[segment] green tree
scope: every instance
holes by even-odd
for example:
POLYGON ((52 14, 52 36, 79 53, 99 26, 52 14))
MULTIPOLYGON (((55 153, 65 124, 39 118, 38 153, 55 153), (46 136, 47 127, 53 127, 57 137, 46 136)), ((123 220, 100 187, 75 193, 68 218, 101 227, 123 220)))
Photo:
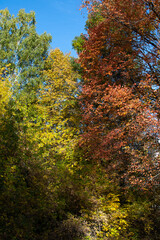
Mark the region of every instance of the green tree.
POLYGON ((2 67, 6 67, 7 64, 10 64, 10 71, 8 72, 11 83, 12 81, 12 86, 16 93, 18 94, 22 92, 26 96, 22 98, 26 100, 31 98, 34 101, 35 95, 35 89, 38 89, 39 84, 42 80, 42 75, 41 73, 44 67, 44 62, 48 55, 48 50, 51 39, 51 36, 45 33, 41 35, 37 34, 36 27, 35 12, 26 13, 23 9, 19 11, 17 17, 11 15, 7 9, 0 11, 0 56, 1 54, 0 65, 2 67))
POLYGON ((17 16, 11 15, 7 9, 0 11, 0 53, 1 57, 0 62, 0 66, 3 67, 9 66, 6 75, 11 84, 12 92, 12 113, 16 118, 16 122, 19 133, 19 139, 23 149, 27 149, 27 130, 30 126, 29 123, 35 121, 36 121, 37 112, 36 111, 36 103, 40 86, 40 84, 44 81, 42 71, 43 73, 44 65, 45 61, 48 55, 48 51, 51 40, 51 36, 45 33, 40 36, 36 31, 36 26, 35 13, 33 12, 27 13, 22 9, 19 11, 17 16))
POLYGON ((17 16, 11 15, 7 9, 0 11, 0 53, 1 57, 0 62, 0 66, 5 68, 5 70, 7 65, 9 70, 5 73, 11 85, 12 93, 12 99, 10 103, 12 103, 12 113, 15 117, 18 131, 19 138, 19 142, 23 149, 27 149, 28 140, 27 131, 28 128, 31 127, 30 123, 36 120, 37 115, 36 108, 36 102, 37 102, 40 84, 44 81, 42 71, 43 73, 45 61, 48 55, 48 51, 51 40, 51 36, 45 33, 40 36, 36 31, 36 25, 35 14, 34 12, 26 13, 23 9, 19 11, 17 16))
POLYGON ((31 146, 30 137, 34 136, 35 128, 29 130, 33 121, 37 121, 36 114, 36 105, 40 84, 44 81, 42 71, 44 67, 45 60, 48 55, 48 50, 51 39, 51 37, 45 33, 41 35, 36 34, 35 21, 35 12, 27 14, 24 10, 20 10, 17 17, 11 16, 8 10, 0 10, 0 53, 1 57, 0 62, 1 71, 0 86, 0 172, 0 205, 4 207, 0 207, 0 238, 5 239, 40 239, 40 235, 46 230, 43 240, 47 234, 46 222, 42 228, 41 222, 45 223, 48 218, 55 218, 48 211, 50 207, 47 195, 47 181, 43 176, 45 175, 44 170, 41 165, 40 156, 35 155, 33 150, 34 146, 31 146), (32 135, 28 134, 32 131, 32 135))

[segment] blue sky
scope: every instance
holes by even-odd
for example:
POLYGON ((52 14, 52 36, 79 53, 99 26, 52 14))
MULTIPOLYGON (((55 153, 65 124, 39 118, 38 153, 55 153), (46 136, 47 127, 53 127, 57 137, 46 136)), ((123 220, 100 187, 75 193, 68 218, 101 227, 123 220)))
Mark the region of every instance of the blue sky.
POLYGON ((71 56, 77 56, 75 52, 72 48, 72 41, 75 36, 79 36, 83 32, 84 34, 84 27, 87 15, 84 11, 80 11, 79 9, 81 5, 81 0, 0 0, 0 9, 8 8, 11 14, 17 15, 18 11, 23 8, 26 12, 30 12, 32 10, 36 12, 37 32, 40 34, 44 32, 51 34, 52 38, 52 42, 51 46, 53 49, 57 47, 65 53, 71 52, 71 56))

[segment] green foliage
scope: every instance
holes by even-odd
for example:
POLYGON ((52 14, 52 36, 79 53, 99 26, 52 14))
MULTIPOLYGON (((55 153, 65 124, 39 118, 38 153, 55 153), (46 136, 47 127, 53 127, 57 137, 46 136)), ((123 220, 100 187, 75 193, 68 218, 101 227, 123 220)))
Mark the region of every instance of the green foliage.
POLYGON ((42 80, 41 75, 42 70, 44 66, 44 61, 47 57, 49 44, 51 40, 51 36, 46 34, 38 35, 36 32, 36 27, 35 12, 27 13, 22 9, 19 12, 17 16, 11 15, 7 9, 0 11, 0 52, 1 58, 0 63, 0 67, 6 67, 7 64, 10 64, 9 78, 12 83, 12 86, 16 93, 17 94, 23 92, 23 101, 34 100, 35 98, 35 91, 42 80))
POLYGON ((72 42, 72 46, 74 49, 75 50, 76 50, 79 55, 82 51, 83 49, 83 45, 85 42, 86 38, 82 33, 80 36, 76 36, 72 42))

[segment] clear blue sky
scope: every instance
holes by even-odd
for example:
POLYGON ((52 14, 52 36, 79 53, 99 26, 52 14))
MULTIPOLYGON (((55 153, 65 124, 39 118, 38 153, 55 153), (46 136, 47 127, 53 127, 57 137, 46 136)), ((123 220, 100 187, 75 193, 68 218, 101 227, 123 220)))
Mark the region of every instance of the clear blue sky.
POLYGON ((23 8, 26 12, 30 12, 32 10, 36 12, 37 32, 40 34, 44 32, 51 34, 52 40, 51 46, 53 49, 57 47, 65 53, 71 52, 71 56, 76 56, 75 52, 72 48, 72 41, 75 36, 79 36, 83 32, 84 34, 84 27, 87 15, 83 10, 82 13, 79 9, 81 5, 81 0, 0 0, 0 9, 8 8, 11 14, 17 15, 18 11, 23 8))

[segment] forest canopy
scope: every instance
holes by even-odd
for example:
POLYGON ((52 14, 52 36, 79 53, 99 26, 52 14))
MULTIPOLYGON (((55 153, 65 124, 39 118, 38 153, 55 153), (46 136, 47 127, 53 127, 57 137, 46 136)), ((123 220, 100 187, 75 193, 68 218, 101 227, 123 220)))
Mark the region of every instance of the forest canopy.
POLYGON ((74 58, 68 54, 64 54, 59 48, 51 49, 50 45, 52 37, 46 33, 39 35, 36 30, 35 12, 26 13, 22 8, 15 17, 6 9, 0 11, 0 207, 0 239, 5 240, 78 240, 111 239, 115 240, 128 239, 133 240, 160 239, 159 227, 160 223, 160 119, 160 46, 159 42, 160 28, 160 5, 158 0, 120 0, 116 1, 104 0, 83 1, 82 8, 87 8, 88 16, 85 27, 86 34, 81 34, 73 39, 72 45, 77 52, 79 58, 74 58))

